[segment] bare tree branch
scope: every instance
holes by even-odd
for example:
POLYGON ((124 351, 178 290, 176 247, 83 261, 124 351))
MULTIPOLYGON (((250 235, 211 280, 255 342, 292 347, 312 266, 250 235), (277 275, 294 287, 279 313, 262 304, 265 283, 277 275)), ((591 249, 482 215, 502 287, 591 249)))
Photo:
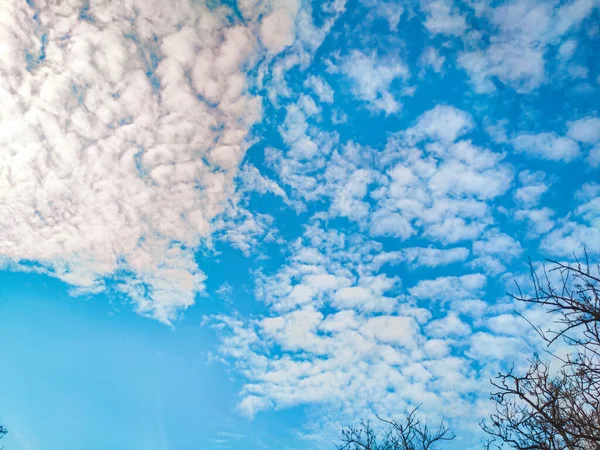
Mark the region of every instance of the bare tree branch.
POLYGON ((359 428, 349 427, 342 431, 342 443, 337 450, 434 450, 439 442, 453 440, 455 437, 445 425, 443 419, 435 429, 431 429, 426 421, 421 421, 416 415, 419 406, 405 413, 403 421, 388 420, 376 417, 389 426, 388 430, 379 434, 368 422, 361 421, 359 428))
POLYGON ((591 265, 586 251, 583 265, 575 256, 573 264, 567 264, 554 260, 547 260, 551 269, 543 268, 544 274, 542 283, 529 260, 534 296, 525 296, 517 283, 518 294, 511 297, 516 300, 545 308, 547 312, 557 319, 544 331, 526 319, 550 348, 560 339, 574 350, 565 357, 559 357, 548 352, 559 364, 559 369, 551 370, 550 364, 540 359, 539 354, 533 357, 525 374, 519 375, 512 369, 506 373, 501 373, 491 383, 496 390, 491 396, 497 409, 488 422, 482 422, 481 427, 493 438, 487 443, 486 448, 500 448, 504 445, 520 450, 600 450, 600 265, 591 265), (560 286, 554 286, 550 277, 556 273, 560 275, 560 286))

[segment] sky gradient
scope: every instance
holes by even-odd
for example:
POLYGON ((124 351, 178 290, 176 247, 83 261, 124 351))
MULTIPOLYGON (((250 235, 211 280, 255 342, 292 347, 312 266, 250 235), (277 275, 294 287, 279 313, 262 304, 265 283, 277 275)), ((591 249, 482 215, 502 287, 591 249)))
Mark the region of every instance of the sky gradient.
POLYGON ((587 248, 592 259, 600 257, 600 12, 597 0, 430 1, 170 0, 83 1, 7 0, 0 2, 0 338, 0 423, 7 427, 6 449, 332 449, 342 427, 362 418, 393 417, 421 403, 421 413, 434 421, 445 415, 457 437, 448 448, 479 448, 479 420, 491 411, 489 379, 514 361, 518 368, 540 345, 538 337, 515 310, 537 325, 549 317, 510 300, 515 280, 528 289, 527 257, 538 270, 546 257, 567 260, 587 248))

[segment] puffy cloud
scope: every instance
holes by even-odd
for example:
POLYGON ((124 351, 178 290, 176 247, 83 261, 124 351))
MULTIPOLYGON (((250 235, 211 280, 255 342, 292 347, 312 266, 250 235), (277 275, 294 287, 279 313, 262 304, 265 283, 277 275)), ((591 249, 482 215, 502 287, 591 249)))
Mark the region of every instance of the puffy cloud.
POLYGON ((520 255, 523 251, 521 245, 512 237, 496 229, 491 229, 484 234, 483 238, 473 243, 473 251, 475 255, 493 255, 501 257, 506 260, 512 259, 520 255))
POLYGON ((562 161, 569 162, 579 156, 579 145, 574 141, 566 137, 559 136, 553 132, 543 132, 545 133, 533 134, 522 133, 516 136, 511 141, 516 151, 527 154, 531 156, 538 157, 554 161, 562 161))
POLYGON ((469 74, 476 90, 481 93, 491 92, 496 89, 490 78, 494 77, 520 91, 529 92, 541 84, 545 76, 543 54, 537 49, 526 46, 516 46, 511 43, 500 42, 483 51, 479 50, 467 52, 459 56, 458 62, 469 74))
MULTIPOLYGON (((310 404, 334 411, 329 417, 344 420, 368 414, 372 405, 374 413, 392 416, 407 407, 421 404, 424 411, 433 418, 449 413, 442 399, 452 398, 453 417, 469 417, 472 397, 487 396, 489 375, 497 368, 497 359, 505 359, 511 349, 522 349, 526 344, 518 337, 498 337, 475 327, 475 338, 469 337, 473 326, 457 314, 462 303, 466 318, 474 313, 481 315, 489 306, 473 297, 480 295, 486 283, 485 276, 478 274, 424 281, 408 292, 420 298, 440 298, 450 301, 453 310, 432 320, 430 311, 414 307, 407 298, 386 310, 370 310, 356 304, 365 305, 386 289, 397 289, 397 284, 382 276, 374 260, 380 247, 362 237, 345 235, 333 230, 327 231, 317 222, 305 230, 302 240, 296 243, 286 265, 273 275, 262 275, 258 295, 269 304, 267 317, 242 322, 228 317, 213 318, 222 336, 221 357, 233 358, 246 379, 238 408, 251 417, 262 410, 310 404), (311 292, 301 303, 289 304, 282 310, 280 300, 299 287, 304 285, 311 292), (487 363, 484 369, 474 367, 472 357, 485 356, 487 363), (485 347, 494 344, 510 345, 506 350, 485 347), (342 275, 353 282, 353 286, 338 282, 342 275), (336 303, 337 297, 351 299, 350 303, 336 303)), ((498 327, 504 318, 492 316, 482 322, 491 327, 498 327)), ((338 423, 323 422, 319 414, 320 430, 338 423)))
POLYGON ((330 85, 322 78, 318 76, 312 75, 307 78, 304 84, 305 86, 309 87, 316 93, 319 98, 321 102, 328 103, 333 103, 334 99, 334 92, 330 85))
POLYGON ((577 26, 588 16, 595 6, 593 0, 577 0, 560 4, 537 0, 513 0, 494 7, 481 6, 478 13, 487 18, 494 28, 486 45, 474 35, 472 47, 459 55, 458 62, 467 71, 477 92, 490 92, 495 90, 494 78, 520 92, 529 92, 538 87, 546 80, 546 54, 549 46, 559 40, 567 31, 577 26))
POLYGON ((600 118, 596 117, 587 117, 579 120, 568 122, 568 136, 578 141, 586 143, 595 143, 600 141, 600 118))
MULTIPOLYGON (((371 411, 391 417, 409 405, 423 404, 423 410, 434 416, 443 414, 446 399, 452 398, 453 416, 469 417, 474 399, 488 397, 488 380, 510 355, 509 351, 529 349, 526 338, 508 331, 507 306, 494 304, 487 294, 493 291, 484 273, 465 273, 474 267, 491 276, 505 270, 504 265, 523 254, 517 238, 499 229, 492 212, 493 202, 510 189, 514 171, 502 155, 464 138, 480 138, 473 116, 452 106, 440 105, 422 114, 407 127, 389 136, 385 148, 373 148, 350 141, 341 144, 338 134, 319 132, 313 120, 300 105, 302 95, 282 112, 298 115, 279 129, 286 145, 283 150, 267 150, 267 162, 291 197, 307 202, 307 208, 315 211, 301 238, 286 245, 289 255, 282 266, 257 273, 256 297, 265 303, 266 315, 231 326, 231 318, 217 319, 223 338, 220 356, 233 359, 246 380, 240 399, 240 410, 251 416, 263 410, 310 404, 316 406, 320 429, 333 423, 323 422, 321 412, 331 410, 335 420, 368 415, 371 411), (303 137, 322 140, 315 153, 303 154, 295 149, 296 142, 303 137), (454 275, 420 280, 415 276, 445 265, 444 272, 454 275), (477 241, 459 246, 445 246, 464 239, 477 241), (506 350, 485 347, 496 344, 508 346, 506 350), (473 359, 482 357, 483 367, 473 359), (396 273, 407 274, 401 281, 396 273)), ((545 178, 534 172, 521 172, 519 188, 544 183, 545 178)), ((523 208, 534 207, 536 193, 523 191, 515 195, 523 208)), ((535 217, 535 209, 522 209, 525 220, 535 217)), ((312 81, 302 85, 313 90, 312 81)))
MULTIPOLYGON (((582 186, 570 215, 562 220, 540 203, 554 175, 522 170, 512 191, 514 158, 486 144, 478 115, 485 110, 475 96, 460 104, 476 107, 470 113, 443 103, 423 112, 419 95, 408 114, 380 118, 388 134, 367 130, 374 138, 344 134, 356 125, 342 95, 325 80, 341 72, 351 81, 352 93, 374 112, 399 113, 403 83, 411 77, 408 65, 397 56, 405 48, 396 33, 376 51, 354 50, 344 56, 315 53, 346 6, 342 0, 322 4, 313 22, 311 6, 294 1, 237 1, 243 20, 221 8, 184 0, 169 3, 135 0, 126 5, 94 6, 80 19, 78 7, 42 5, 35 24, 33 6, 5 1, 0 10, 12 22, 0 32, 1 153, 0 158, 0 259, 11 268, 23 260, 22 270, 44 270, 72 284, 80 292, 100 292, 108 279, 133 299, 139 311, 169 323, 204 289, 204 276, 194 257, 195 248, 219 240, 249 256, 265 242, 280 243, 281 254, 255 270, 255 298, 265 304, 253 318, 213 317, 222 338, 219 356, 233 361, 245 380, 238 407, 248 417, 268 409, 315 404, 334 410, 333 418, 368 416, 370 411, 390 416, 421 402, 427 415, 451 414, 468 419, 479 398, 488 397, 488 377, 509 356, 517 359, 530 348, 509 311, 513 304, 495 304, 493 279, 524 253, 517 234, 502 227, 498 212, 527 223, 527 237, 544 236, 539 249, 561 258, 594 242, 600 214, 596 184, 582 186), (259 127, 267 130, 250 162, 243 163, 249 129, 261 116, 261 100, 254 93, 266 92, 275 113, 259 127), (341 63, 328 66, 329 75, 317 75, 322 59, 312 64, 314 55, 341 63), (307 216, 312 217, 299 238, 294 231, 307 216), (332 110, 331 127, 321 114, 332 110), (504 208, 511 195, 517 210, 504 208), (382 57, 390 41, 395 50, 382 57), (259 211, 249 207, 259 196, 259 211)), ((498 82, 527 93, 544 82, 549 45, 563 58, 573 57, 575 44, 562 36, 588 13, 590 1, 563 2, 559 14, 545 2, 517 1, 493 8, 484 2, 456 5, 442 1, 422 2, 425 29, 444 47, 416 49, 417 65, 451 73, 454 65, 445 63, 461 40, 459 61, 480 92, 493 90, 498 82), (492 24, 491 35, 467 29, 466 18, 492 24)), ((569 161, 585 150, 591 163, 600 159, 595 116, 567 123, 567 136, 551 133, 515 135, 503 120, 487 128, 496 144, 512 144, 517 151, 557 161, 569 161)), ((366 23, 396 30, 405 11, 397 2, 361 1, 366 23)), ((227 299, 233 288, 225 282, 215 293, 227 299)), ((344 27, 338 27, 330 42, 346 38, 344 27)))
POLYGON ((523 207, 530 208, 538 204, 542 195, 548 190, 548 186, 545 183, 545 172, 531 172, 526 170, 519 173, 519 179, 521 186, 515 191, 514 196, 515 200, 523 207))
POLYGON ((415 337, 418 333, 418 326, 415 320, 411 317, 387 316, 379 316, 368 319, 362 327, 362 331, 365 335, 373 337, 379 341, 385 343, 396 344, 405 347, 411 347, 415 345, 415 337))
POLYGON ((568 136, 575 140, 580 142, 584 145, 590 145, 587 160, 592 167, 596 167, 600 165, 600 118, 592 116, 588 116, 579 120, 568 122, 568 136))
POLYGON ((282 200, 287 202, 287 195, 283 189, 274 181, 262 175, 256 167, 246 163, 240 170, 239 176, 243 185, 243 190, 249 192, 255 192, 262 194, 270 193, 283 199, 282 200))
POLYGON ((594 254, 600 246, 600 237, 597 231, 598 227, 597 221, 591 225, 574 222, 569 221, 556 228, 545 236, 540 244, 540 248, 544 251, 553 256, 569 258, 574 254, 581 254, 585 248, 590 249, 594 254))
POLYGON ((427 68, 429 67, 436 72, 439 73, 441 72, 446 58, 444 56, 440 55, 437 49, 433 47, 429 47, 424 50, 419 59, 421 65, 427 68))
POLYGON ((373 259, 372 264, 378 268, 385 264, 395 264, 404 263, 412 267, 436 267, 450 264, 466 260, 469 255, 469 249, 462 247, 457 247, 445 249, 430 247, 409 247, 398 251, 386 252, 378 253, 373 259))
POLYGON ((309 126, 306 120, 306 115, 297 105, 293 104, 287 107, 287 112, 285 120, 281 127, 281 133, 284 140, 291 148, 289 154, 295 159, 302 160, 312 158, 318 151, 318 144, 307 134, 309 126))
POLYGON ((408 248, 403 251, 408 264, 413 264, 419 266, 433 267, 463 261, 468 257, 469 253, 468 249, 461 247, 457 247, 446 249, 428 248, 408 248))
POLYGON ((433 34, 460 35, 466 31, 467 27, 465 19, 457 10, 453 5, 451 0, 436 0, 432 1, 422 1, 422 7, 426 15, 426 19, 423 25, 433 34))
POLYGON ((450 106, 440 105, 422 114, 412 127, 391 136, 384 150, 380 151, 348 142, 340 147, 337 135, 321 133, 307 121, 306 115, 295 105, 287 106, 286 119, 280 131, 289 148, 286 154, 276 150, 267 150, 267 160, 280 177, 282 183, 291 187, 293 193, 307 201, 318 199, 329 199, 329 216, 349 218, 367 229, 373 237, 388 236, 404 240, 419 234, 443 243, 452 243, 477 237, 492 221, 486 202, 503 194, 509 188, 513 175, 510 166, 502 162, 505 155, 475 146, 469 141, 454 142, 473 128, 474 124, 469 114, 450 106))
POLYGON ((530 354, 531 350, 522 340, 512 337, 499 336, 484 332, 477 332, 470 337, 471 344, 468 353, 470 357, 481 360, 492 358, 497 360, 512 359, 517 355, 530 354))
POLYGON ((600 185, 595 182, 589 182, 582 185, 575 195, 575 201, 577 205, 575 209, 575 214, 563 220, 541 240, 540 248, 553 256, 569 258, 574 254, 581 254, 585 248, 591 254, 598 254, 600 247, 600 237, 596 230, 600 223, 600 185))
POLYGON ((414 297, 418 299, 427 299, 439 301, 443 303, 449 302, 455 300, 473 299, 480 296, 487 282, 486 276, 482 274, 469 274, 460 276, 440 277, 430 280, 421 280, 413 287, 409 289, 409 293, 414 297))
POLYGON ((514 314, 501 314, 487 319, 487 325, 489 329, 495 333, 516 336, 522 335, 525 329, 529 326, 523 318, 514 314))
POLYGON ((570 40, 567 40, 561 44, 558 51, 560 56, 562 60, 567 60, 571 58, 577 46, 577 42, 573 39, 568 39, 570 40))
POLYGON ((459 336, 468 336, 471 332, 471 327, 460 319, 456 313, 450 313, 443 318, 429 322, 425 328, 428 335, 438 338, 445 338, 459 336))
POLYGON ((477 257, 470 262, 472 267, 482 267, 490 274, 497 275, 505 271, 508 264, 523 253, 523 249, 518 241, 497 229, 490 229, 484 233, 483 237, 473 243, 473 254, 477 257))
POLYGON ((405 239, 419 231, 425 236, 443 243, 453 243, 466 239, 475 239, 491 221, 486 201, 501 195, 509 188, 513 175, 510 167, 501 163, 504 156, 473 145, 470 141, 452 142, 473 127, 470 115, 451 107, 438 106, 421 115, 414 126, 391 137, 385 150, 380 156, 381 160, 389 165, 386 182, 371 195, 377 200, 377 207, 371 217, 370 231, 374 235, 390 235, 405 239), (424 145, 424 150, 418 149, 417 144, 424 145))
POLYGON ((369 8, 369 11, 365 19, 367 23, 371 24, 371 22, 377 18, 382 18, 387 21, 390 31, 396 32, 398 29, 398 25, 404 12, 404 7, 399 3, 394 1, 380 0, 361 0, 362 4, 369 8))
POLYGON ((398 58, 384 59, 378 58, 375 52, 369 55, 357 50, 353 50, 343 61, 341 68, 342 72, 348 76, 353 82, 353 91, 361 100, 366 101, 373 110, 378 111, 382 111, 388 114, 393 114, 400 110, 401 105, 390 90, 392 82, 397 79, 405 79, 410 75, 407 66, 398 58))
POLYGON ((446 105, 437 105, 436 107, 423 113, 417 120, 416 124, 405 133, 408 139, 413 140, 420 140, 427 138, 438 140, 446 144, 450 144, 473 128, 473 122, 469 114, 452 106, 446 105))
POLYGON ((240 205, 236 205, 228 208, 223 215, 216 220, 213 226, 219 239, 228 243, 233 247, 242 251, 245 256, 249 256, 260 243, 276 240, 277 231, 273 226, 274 218, 268 214, 252 213, 240 205))
POLYGON ((547 207, 545 208, 526 210, 517 210, 514 215, 515 219, 522 221, 527 221, 530 225, 530 234, 540 235, 545 233, 552 229, 554 225, 552 218, 554 211, 547 207))
MULTIPOLYGON (((140 312, 169 323, 181 310, 193 304, 196 293, 203 290, 204 275, 194 261, 193 250, 211 231, 211 222, 223 209, 232 190, 237 168, 244 154, 247 131, 261 116, 261 100, 248 94, 246 70, 262 51, 256 40, 259 24, 252 20, 242 25, 229 22, 226 9, 210 9, 202 3, 179 0, 175 2, 135 1, 124 4, 93 3, 83 17, 79 17, 84 1, 58 5, 45 2, 2 2, 0 14, 6 20, 1 32, 0 77, 3 105, 0 115, 0 205, 0 255, 15 261, 35 261, 44 271, 74 285, 78 291, 97 292, 105 288, 105 280, 112 279, 114 288, 131 295, 140 312)), ((276 31, 284 34, 288 24, 281 22, 276 31)))
POLYGON ((588 156, 587 160, 589 164, 593 167, 596 167, 600 166, 600 144, 598 144, 590 150, 588 156))
POLYGON ((293 13, 285 8, 281 8, 272 12, 267 16, 263 18, 260 27, 260 36, 262 41, 271 53, 279 53, 294 42, 294 34, 293 13))

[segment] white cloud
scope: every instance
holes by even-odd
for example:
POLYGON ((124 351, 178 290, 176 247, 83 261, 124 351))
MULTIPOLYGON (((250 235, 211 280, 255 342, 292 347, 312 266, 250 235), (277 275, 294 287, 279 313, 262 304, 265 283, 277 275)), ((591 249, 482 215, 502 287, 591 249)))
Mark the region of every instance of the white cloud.
POLYGON ((575 194, 576 207, 573 216, 562 221, 561 226, 556 228, 544 238, 541 244, 541 248, 545 249, 557 256, 568 256, 581 253, 583 247, 587 247, 589 254, 597 254, 600 250, 600 236, 594 231, 600 224, 600 184, 596 182, 588 182, 583 184, 575 194))
POLYGON ((539 86, 543 82, 545 74, 543 54, 536 48, 500 42, 489 47, 484 51, 478 50, 464 53, 459 56, 458 62, 469 74, 477 92, 484 93, 495 91, 495 87, 491 79, 495 77, 520 92, 528 92, 539 86))
POLYGON ((516 151, 527 154, 531 156, 538 157, 554 161, 562 161, 569 162, 579 156, 579 145, 574 141, 566 137, 559 136, 553 132, 543 132, 545 133, 533 134, 522 133, 516 136, 511 141, 516 151))
POLYGON ((590 182, 584 184, 578 191, 576 194, 576 198, 580 203, 576 210, 577 215, 589 223, 594 224, 600 221, 600 183, 590 182))
POLYGON ((472 129, 474 125, 472 119, 468 113, 448 105, 438 105, 432 109, 427 111, 420 116, 414 126, 405 132, 406 136, 411 140, 420 140, 427 138, 438 140, 448 145, 472 129))
POLYGON ((245 138, 251 125, 261 117, 261 100, 248 94, 245 71, 263 51, 256 39, 259 23, 250 19, 243 25, 229 23, 224 9, 211 10, 199 2, 176 1, 167 3, 158 1, 92 4, 88 12, 92 20, 79 20, 79 2, 57 5, 49 2, 35 4, 45 36, 44 58, 33 65, 27 63, 25 51, 42 54, 31 7, 26 2, 6 1, 0 7, 0 15, 6 19, 0 34, 0 81, 3 103, 0 113, 0 144, 4 150, 0 159, 0 202, 5 212, 0 218, 0 255, 15 260, 37 261, 47 272, 75 286, 78 291, 97 292, 105 288, 105 279, 114 279, 114 288, 131 295, 140 312, 168 323, 193 302, 196 294, 203 290, 204 275, 194 260, 193 249, 211 233, 211 222, 221 213, 233 188, 233 180, 246 148, 245 138))
POLYGON ((424 49, 419 59, 420 64, 427 68, 429 67, 436 72, 439 73, 441 72, 445 61, 445 57, 439 54, 438 50, 434 47, 428 47, 424 49))
POLYGON ((469 255, 469 249, 462 247, 458 247, 445 249, 441 249, 432 247, 408 247, 399 251, 385 252, 378 253, 373 259, 372 264, 378 269, 385 264, 396 264, 403 263, 413 268, 420 267, 436 267, 450 264, 466 260, 469 255))
POLYGON ((399 3, 394 1, 376 0, 361 0, 362 4, 369 8, 369 12, 366 17, 369 24, 377 17, 384 18, 388 23, 390 31, 397 31, 400 20, 404 12, 404 7, 399 3))
MULTIPOLYGON (((494 334, 488 333, 507 323, 501 315, 494 319, 489 315, 503 309, 480 300, 487 285, 487 277, 479 273, 423 280, 407 290, 410 295, 400 294, 400 280, 381 271, 385 263, 401 263, 410 266, 432 267, 464 260, 470 255, 468 249, 461 247, 447 249, 410 247, 391 252, 382 252, 382 245, 360 234, 345 234, 327 226, 325 213, 322 219, 314 219, 299 240, 289 245, 291 253, 285 264, 273 273, 259 273, 257 283, 257 298, 266 302, 267 316, 242 323, 230 318, 215 318, 223 338, 220 356, 233 359, 245 378, 239 408, 250 417, 261 411, 303 405, 317 406, 318 430, 336 425, 322 419, 321 412, 331 410, 336 412, 326 416, 341 420, 376 413, 391 417, 407 407, 423 404, 422 408, 429 417, 439 417, 448 412, 444 399, 451 399, 453 417, 470 418, 474 399, 488 397, 488 378, 498 369, 498 362, 514 356, 511 351, 529 348, 523 337, 505 327, 494 334), (482 368, 471 358, 484 358, 485 364, 482 368), (416 307, 421 301, 428 305, 427 309, 416 307)), ((498 230, 491 229, 473 251, 480 255, 511 258, 519 255, 521 250, 516 242, 498 230)), ((349 150, 345 161, 354 160, 356 154, 349 150)))
POLYGON ((466 112, 444 105, 440 105, 422 114, 413 126, 390 137, 384 151, 379 151, 349 142, 339 147, 337 134, 320 133, 307 123, 305 116, 295 105, 287 107, 288 113, 280 132, 290 147, 286 155, 279 151, 267 149, 266 159, 279 176, 282 183, 292 188, 292 193, 308 201, 326 198, 330 200, 328 215, 335 217, 345 217, 368 229, 371 236, 389 236, 404 240, 415 235, 422 235, 443 243, 452 243, 477 237, 492 221, 490 210, 486 202, 501 195, 509 189, 513 176, 511 167, 503 162, 504 155, 474 145, 469 141, 453 142, 473 128, 473 120, 466 112), (312 142, 310 146, 298 146, 298 142, 312 142), (317 152, 317 138, 321 140, 317 152), (308 147, 315 151, 304 152, 308 147))
POLYGON ((430 280, 421 280, 413 287, 409 289, 409 293, 414 297, 418 299, 427 299, 439 301, 444 303, 456 300, 475 299, 480 296, 487 282, 486 276, 482 274, 467 274, 469 275, 442 277, 430 280))
POLYGON ((373 213, 370 217, 371 224, 370 229, 371 236, 388 236, 400 238, 401 240, 405 240, 414 234, 415 232, 409 220, 408 220, 400 214, 381 210, 373 213))
POLYGON ((515 336, 519 336, 523 334, 524 330, 528 330, 530 326, 523 317, 518 316, 515 314, 499 314, 501 315, 491 317, 487 321, 487 325, 490 330, 497 334, 502 334, 515 336))
POLYGON ((403 251, 408 264, 413 264, 419 266, 433 267, 463 261, 468 257, 469 253, 468 249, 461 247, 457 247, 446 249, 426 248, 408 248, 403 251))
POLYGON ((501 257, 505 260, 509 260, 517 257, 522 254, 523 249, 517 240, 497 229, 489 229, 481 239, 474 242, 473 245, 473 252, 477 255, 492 255, 501 257))
POLYGON ((274 181, 262 175, 256 167, 250 164, 245 164, 241 169, 239 175, 244 186, 243 187, 245 191, 254 192, 261 194, 270 193, 281 198, 285 201, 287 201, 287 195, 283 189, 274 181))
POLYGON ((240 250, 247 257, 255 250, 259 243, 272 241, 276 239, 277 230, 273 227, 274 218, 268 214, 252 213, 240 205, 231 205, 218 220, 216 220, 213 226, 220 240, 228 242, 231 246, 240 250))
POLYGON ((390 90, 393 81, 397 79, 406 79, 409 75, 408 67, 398 58, 388 59, 379 59, 375 53, 369 55, 355 49, 342 61, 341 71, 353 81, 353 92, 362 100, 368 103, 371 108, 376 111, 382 111, 389 115, 400 111, 401 104, 397 100, 395 94, 390 90))
POLYGON ((562 60, 567 60, 571 58, 577 46, 577 41, 573 39, 568 39, 570 40, 567 40, 561 44, 558 51, 560 56, 562 60))
POLYGON ((597 231, 598 227, 597 221, 589 225, 569 221, 556 228, 545 236, 540 245, 541 250, 553 256, 569 258, 574 254, 582 254, 584 248, 588 248, 591 253, 596 253, 600 246, 600 235, 597 231))
POLYGON ((458 62, 467 71, 477 92, 490 92, 496 89, 492 80, 496 79, 520 92, 530 92, 546 81, 545 67, 547 50, 550 44, 554 44, 568 31, 579 24, 594 9, 594 2, 590 0, 577 0, 560 5, 541 0, 512 0, 493 8, 486 5, 480 8, 480 13, 486 17, 495 28, 487 45, 483 45, 477 35, 473 37, 472 48, 459 55, 458 62))
POLYGON ((279 53, 294 42, 294 25, 293 20, 295 13, 285 8, 280 8, 270 13, 268 16, 264 17, 260 25, 260 32, 261 40, 271 53, 279 53))
POLYGON ((405 239, 419 232, 424 236, 443 243, 454 243, 464 239, 475 239, 492 220, 486 201, 503 194, 509 187, 513 176, 510 166, 501 163, 504 155, 474 146, 470 141, 460 141, 453 144, 457 137, 467 132, 473 125, 469 115, 452 107, 439 106, 421 115, 414 126, 391 137, 384 152, 379 155, 380 160, 389 167, 381 187, 375 189, 371 195, 378 203, 370 217, 370 229, 372 234, 394 236, 405 239), (421 150, 416 146, 420 144, 426 149, 421 150))
POLYGON ((448 315, 440 319, 434 320, 428 323, 425 329, 428 335, 438 338, 444 338, 460 336, 468 336, 471 332, 471 327, 460 319, 456 313, 449 313, 448 315))
POLYGON ((321 107, 317 105, 313 98, 309 95, 301 95, 301 96, 297 103, 298 107, 309 117, 313 116, 317 116, 317 120, 319 119, 322 111, 321 107))
POLYGON ((509 359, 514 359, 515 355, 527 355, 531 353, 530 349, 523 341, 513 337, 498 336, 484 332, 477 332, 470 337, 471 346, 467 354, 471 357, 480 360, 484 360, 489 358, 493 358, 498 360, 509 359))
POLYGON ((333 103, 334 99, 334 92, 330 85, 322 78, 318 76, 312 75, 307 78, 304 84, 305 86, 309 87, 316 93, 319 98, 321 102, 328 103, 333 103))
POLYGON ((600 166, 600 144, 598 144, 589 151, 587 160, 591 167, 596 167, 600 166))
POLYGON ((587 117, 579 120, 568 122, 568 136, 575 140, 585 143, 595 143, 600 141, 600 118, 596 117, 587 117))
POLYGON ((554 211, 549 208, 539 208, 541 209, 521 210, 517 210, 514 215, 516 220, 527 221, 530 225, 529 233, 535 235, 544 234, 553 228, 554 224, 552 217, 554 215, 554 211))
POLYGON ((289 145, 291 149, 289 153, 293 158, 298 160, 309 159, 315 155, 319 150, 317 143, 307 134, 309 127, 306 121, 306 114, 296 105, 291 103, 287 108, 286 118, 280 129, 284 141, 289 145))
POLYGON ((405 347, 413 347, 415 344, 415 336, 418 335, 418 326, 414 319, 410 317, 386 316, 380 316, 368 319, 363 326, 361 330, 366 336, 371 336, 381 342, 385 343, 396 344, 405 347))
MULTIPOLYGON (((259 68, 259 85, 263 85, 266 75, 270 75, 268 84, 264 85, 267 91, 267 95, 273 104, 277 104, 279 99, 290 97, 292 93, 285 78, 286 73, 294 67, 305 69, 310 64, 315 53, 321 45, 333 26, 344 11, 346 0, 334 0, 321 4, 321 10, 325 13, 319 26, 313 21, 312 8, 310 4, 304 3, 300 9, 300 2, 296 0, 281 0, 277 2, 284 8, 293 12, 294 19, 295 37, 294 41, 281 55, 269 57, 264 60, 259 68)), ((267 7, 271 6, 272 2, 256 2, 256 6, 267 7)), ((280 45, 276 41, 274 45, 280 45)))
POLYGON ((485 269, 487 274, 496 275, 503 273, 506 269, 506 265, 522 254, 524 250, 518 241, 496 228, 487 230, 482 237, 473 243, 473 254, 477 257, 470 262, 471 267, 481 267, 485 269))
POLYGON ((426 19, 423 25, 433 34, 460 35, 466 31, 467 27, 465 19, 452 4, 452 0, 433 0, 431 1, 422 1, 421 5, 426 14, 426 19))
POLYGON ((359 169, 355 166, 340 159, 340 163, 336 164, 339 155, 335 153, 329 166, 325 173, 325 180, 327 183, 329 193, 331 197, 330 213, 338 216, 347 217, 353 220, 359 220, 365 217, 369 214, 370 206, 365 200, 369 185, 374 181, 375 175, 373 171, 365 169, 359 169))
POLYGON ((548 190, 548 186, 545 182, 545 172, 531 172, 526 170, 519 173, 519 179, 521 186, 515 191, 514 196, 519 205, 526 208, 530 208, 538 204, 542 195, 548 190))

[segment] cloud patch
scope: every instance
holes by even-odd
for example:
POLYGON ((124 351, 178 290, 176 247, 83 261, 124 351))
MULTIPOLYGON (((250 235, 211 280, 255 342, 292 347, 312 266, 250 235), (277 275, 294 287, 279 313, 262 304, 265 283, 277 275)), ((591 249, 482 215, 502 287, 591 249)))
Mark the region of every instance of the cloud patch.
MULTIPOLYGON (((0 15, 6 19, 0 34, 0 82, 3 104, 0 114, 0 206, 0 255, 17 262, 35 261, 40 270, 72 284, 78 292, 98 292, 110 286, 129 295, 140 312, 168 323, 193 302, 196 294, 204 289, 204 275, 195 262, 193 249, 211 232, 211 222, 223 209, 231 193, 237 168, 245 152, 247 131, 261 116, 261 99, 249 94, 246 71, 262 51, 257 34, 275 51, 268 37, 274 32, 268 22, 249 21, 243 25, 229 22, 227 8, 210 9, 202 3, 179 0, 172 2, 93 3, 82 16, 83 1, 57 5, 45 2, 2 1, 0 15)), ((287 35, 290 23, 277 18, 276 36, 287 35)))

